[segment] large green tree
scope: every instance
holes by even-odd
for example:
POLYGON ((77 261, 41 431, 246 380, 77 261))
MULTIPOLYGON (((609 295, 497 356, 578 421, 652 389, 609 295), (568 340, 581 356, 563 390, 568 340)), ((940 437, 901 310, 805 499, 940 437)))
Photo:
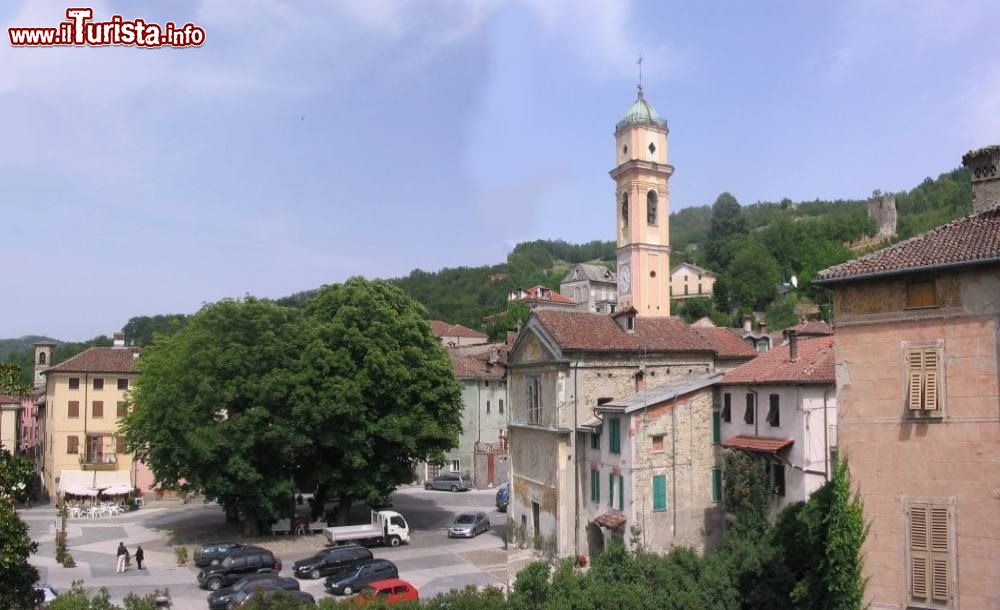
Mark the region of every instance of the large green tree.
POLYGON ((37 571, 28 561, 30 554, 37 551, 37 543, 31 542, 26 525, 13 508, 13 502, 27 501, 34 470, 31 462, 4 449, 0 449, 0 608, 15 610, 29 610, 35 607, 33 587, 39 576, 37 571))
POLYGON ((717 270, 727 267, 732 259, 739 240, 747 231, 747 223, 737 199, 727 192, 719 195, 712 207, 710 223, 706 245, 706 253, 708 259, 717 270))
POLYGON ((256 533, 260 523, 284 514, 297 487, 294 479, 300 467, 310 467, 300 461, 313 437, 325 432, 317 428, 307 436, 293 411, 298 362, 302 350, 300 312, 250 297, 206 305, 174 336, 163 335, 141 355, 140 374, 132 397, 135 407, 123 424, 123 433, 139 458, 146 460, 160 484, 198 491, 222 503, 231 521, 242 515, 247 534, 256 533))
POLYGON ((759 241, 750 239, 745 241, 734 255, 728 274, 731 297, 741 305, 753 308, 764 306, 774 298, 778 284, 781 280, 781 274, 777 261, 759 241))
POLYGON ((322 495, 335 494, 341 502, 338 518, 345 519, 351 502, 357 498, 375 502, 398 485, 412 481, 415 461, 426 459, 441 460, 444 452, 457 445, 462 413, 461 389, 453 374, 450 359, 424 320, 425 310, 401 290, 385 282, 353 278, 341 285, 326 286, 305 305, 303 346, 292 417, 303 427, 303 434, 314 431, 307 462, 323 465, 314 472, 322 495))

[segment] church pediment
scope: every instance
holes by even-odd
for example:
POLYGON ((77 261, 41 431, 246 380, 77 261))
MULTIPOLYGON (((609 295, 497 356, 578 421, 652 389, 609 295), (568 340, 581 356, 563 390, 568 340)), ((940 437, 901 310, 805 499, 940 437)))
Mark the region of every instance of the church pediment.
POLYGON ((521 332, 508 358, 509 364, 522 364, 554 361, 562 359, 560 351, 552 339, 541 325, 532 317, 521 332))

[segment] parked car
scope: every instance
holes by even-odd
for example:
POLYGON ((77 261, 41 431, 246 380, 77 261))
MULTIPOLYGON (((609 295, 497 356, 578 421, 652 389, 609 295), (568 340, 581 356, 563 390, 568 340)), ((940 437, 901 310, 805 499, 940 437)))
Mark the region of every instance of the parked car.
POLYGON ((425 489, 430 490, 449 490, 453 492, 470 490, 473 487, 471 479, 465 475, 458 473, 446 473, 438 476, 432 480, 425 483, 425 489))
POLYGON ((371 551, 361 546, 352 544, 324 549, 312 557, 297 561, 293 565, 293 572, 296 577, 316 579, 336 573, 352 567, 359 562, 373 558, 371 551))
POLYGON ((208 603, 210 610, 226 610, 234 597, 240 592, 257 588, 268 590, 276 589, 293 590, 299 590, 300 586, 296 578, 282 577, 275 573, 250 574, 239 580, 231 586, 222 588, 209 594, 208 603))
POLYGON ((282 565, 281 561, 273 555, 271 551, 258 547, 245 547, 233 551, 221 561, 220 565, 206 567, 200 571, 197 578, 200 586, 215 591, 232 584, 246 576, 259 573, 280 572, 282 565))
POLYGON ((458 515, 455 519, 449 526, 447 530, 448 537, 467 537, 471 538, 476 536, 480 533, 490 531, 491 525, 486 514, 481 512, 466 512, 458 515))
POLYGON ((247 607, 253 599, 262 597, 279 596, 286 596, 297 600, 299 606, 304 605, 315 606, 315 598, 310 593, 299 591, 271 590, 263 590, 255 589, 241 592, 230 604, 229 608, 232 610, 247 607))
POLYGON ((330 576, 325 580, 324 587, 328 593, 339 595, 350 595, 358 591, 365 586, 377 581, 392 578, 398 578, 398 570, 393 562, 383 559, 371 559, 362 562, 353 567, 330 576))
POLYGON ((51 602, 58 598, 58 594, 54 588, 47 584, 39 583, 34 586, 35 600, 36 598, 35 608, 40 609, 47 608, 51 602))
POLYGON ((501 512, 506 512, 508 507, 509 501, 510 488, 509 483, 505 483, 500 486, 496 494, 496 498, 495 500, 497 509, 501 512))
POLYGON ((353 605, 360 606, 365 606, 378 601, 386 605, 392 605, 408 601, 418 601, 419 597, 417 589, 410 583, 402 579, 395 578, 372 582, 363 588, 359 596, 353 600, 353 605))
POLYGON ((232 551, 236 549, 243 548, 244 544, 233 542, 220 542, 216 543, 204 544, 198 546, 194 552, 194 565, 197 567, 205 567, 211 565, 217 565, 232 551))

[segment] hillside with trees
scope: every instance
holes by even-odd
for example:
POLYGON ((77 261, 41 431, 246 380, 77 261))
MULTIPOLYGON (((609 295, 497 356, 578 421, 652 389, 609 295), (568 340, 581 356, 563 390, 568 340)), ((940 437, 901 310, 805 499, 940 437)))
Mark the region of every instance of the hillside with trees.
MULTIPOLYGON (((669 215, 673 266, 688 261, 719 274, 713 299, 693 299, 677 305, 673 311, 689 322, 706 315, 722 325, 737 325, 745 312, 764 312, 771 329, 783 328, 797 322, 796 305, 815 302, 827 314, 830 293, 810 283, 817 271, 857 256, 846 245, 875 232, 875 225, 867 216, 865 200, 831 200, 760 202, 742 206, 730 193, 721 193, 712 206, 686 207, 669 215), (795 276, 798 286, 780 295, 779 287, 795 276)), ((501 314, 507 310, 506 295, 510 289, 541 284, 555 289, 572 266, 583 261, 615 268, 615 242, 595 241, 577 245, 560 240, 538 240, 518 244, 502 264, 447 268, 436 271, 415 270, 404 277, 388 280, 424 306, 429 319, 440 319, 484 330, 496 338, 502 335, 508 322, 501 314)), ((902 240, 972 212, 970 174, 964 167, 925 180, 912 190, 895 193, 899 221, 896 240, 902 240)), ((151 344, 155 333, 173 334, 185 326, 189 316, 178 314, 133 317, 123 328, 129 341, 141 346, 151 344)), ((0 340, 0 360, 11 359, 22 366, 24 381, 31 381, 31 343, 46 337, 29 336, 18 339, 0 340)), ((86 342, 60 343, 53 358, 58 363, 93 345, 111 345, 111 339, 102 335, 86 342)), ((309 290, 276 300, 279 305, 301 308, 318 290, 309 290)), ((524 317, 526 310, 512 317, 524 317)))

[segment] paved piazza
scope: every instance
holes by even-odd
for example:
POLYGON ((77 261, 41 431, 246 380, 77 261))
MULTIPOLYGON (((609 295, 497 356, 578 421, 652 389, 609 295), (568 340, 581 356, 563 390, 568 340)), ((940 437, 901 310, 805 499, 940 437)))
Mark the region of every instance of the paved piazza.
MULTIPOLYGON (((176 609, 205 608, 208 592, 198 588, 196 581, 197 568, 190 565, 177 567, 172 548, 174 544, 187 544, 191 553, 195 544, 237 538, 226 524, 220 506, 200 502, 168 507, 149 507, 113 518, 93 519, 70 519, 67 526, 69 551, 78 565, 70 570, 57 565, 54 559, 57 515, 53 505, 19 511, 30 528, 32 538, 39 543, 38 553, 32 556, 32 562, 40 571, 41 579, 61 592, 69 589, 73 580, 83 580, 86 588, 108 587, 114 601, 120 602, 127 592, 143 594, 167 587, 176 609), (115 574, 115 553, 119 541, 123 541, 133 554, 137 545, 142 545, 145 554, 144 571, 136 570, 134 562, 126 574, 115 574)), ((507 583, 507 555, 502 545, 506 515, 494 509, 495 490, 477 490, 455 493, 406 488, 393 494, 393 509, 404 515, 411 526, 411 543, 397 548, 373 548, 374 555, 392 560, 399 568, 400 576, 416 585, 423 598, 469 585, 505 587, 507 583), (493 525, 492 531, 469 540, 447 538, 444 529, 457 513, 469 510, 484 510, 493 525)), ((321 533, 308 536, 269 536, 247 541, 273 550, 283 563, 282 575, 290 576, 293 562, 311 555, 327 544, 321 533)), ((310 592, 319 599, 325 596, 321 580, 300 580, 302 590, 310 592)), ((368 509, 362 505, 352 511, 352 521, 363 521, 368 509)))

